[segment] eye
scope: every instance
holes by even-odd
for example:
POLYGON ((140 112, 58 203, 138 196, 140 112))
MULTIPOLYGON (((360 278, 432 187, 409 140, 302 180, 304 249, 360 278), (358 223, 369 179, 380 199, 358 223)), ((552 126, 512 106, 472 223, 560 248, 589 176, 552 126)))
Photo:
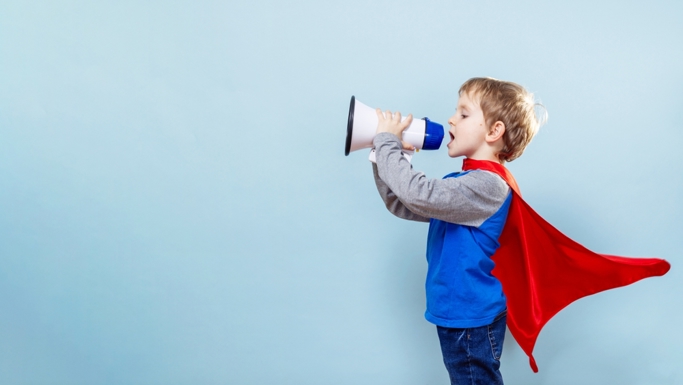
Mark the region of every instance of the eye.
POLYGON ((469 117, 467 115, 463 114, 461 114, 461 116, 463 119, 469 117))

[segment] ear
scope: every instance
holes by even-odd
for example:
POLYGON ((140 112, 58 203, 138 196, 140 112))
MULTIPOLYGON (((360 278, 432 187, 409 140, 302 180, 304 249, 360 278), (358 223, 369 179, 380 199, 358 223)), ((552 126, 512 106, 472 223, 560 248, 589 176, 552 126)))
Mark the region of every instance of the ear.
POLYGON ((501 121, 496 121, 489 129, 489 130, 486 136, 486 141, 490 143, 491 143, 495 142, 503 137, 506 128, 504 123, 501 121))

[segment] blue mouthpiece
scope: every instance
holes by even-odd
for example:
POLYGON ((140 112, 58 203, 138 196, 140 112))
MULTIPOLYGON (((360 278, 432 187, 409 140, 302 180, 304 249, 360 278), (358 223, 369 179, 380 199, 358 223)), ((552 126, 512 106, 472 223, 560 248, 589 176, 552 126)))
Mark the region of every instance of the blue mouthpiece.
POLYGON ((422 149, 427 150, 437 150, 439 149, 444 137, 444 130, 442 125, 438 123, 430 121, 426 116, 423 120, 425 120, 425 134, 424 141, 422 149))

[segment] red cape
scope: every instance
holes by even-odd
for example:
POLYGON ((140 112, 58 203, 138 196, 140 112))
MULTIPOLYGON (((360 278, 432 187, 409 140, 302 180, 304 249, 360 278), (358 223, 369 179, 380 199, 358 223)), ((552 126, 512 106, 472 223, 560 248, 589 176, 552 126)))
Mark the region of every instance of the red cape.
POLYGON ((492 256, 495 266, 492 272, 501 282, 507 301, 508 312, 507 325, 512 335, 529 358, 532 371, 539 372, 532 354, 535 342, 543 326, 562 309, 580 298, 610 289, 628 285, 644 278, 664 275, 671 267, 666 260, 651 258, 627 258, 594 253, 563 234, 538 215, 522 198, 512 174, 502 165, 495 162, 465 159, 463 163, 463 170, 479 169, 496 173, 504 179, 513 191, 513 197, 504 229, 499 239, 500 247, 492 256))

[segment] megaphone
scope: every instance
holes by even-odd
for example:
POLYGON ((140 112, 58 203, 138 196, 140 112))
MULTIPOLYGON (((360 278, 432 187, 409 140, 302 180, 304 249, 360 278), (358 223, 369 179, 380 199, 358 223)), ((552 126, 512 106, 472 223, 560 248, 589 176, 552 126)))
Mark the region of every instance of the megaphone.
MULTIPOLYGON (((348 117, 347 134, 345 146, 345 155, 348 156, 350 152, 366 148, 372 148, 375 135, 378 124, 378 117, 374 109, 357 100, 352 96, 351 98, 348 117)), ((414 146, 417 150, 421 149, 428 150, 435 150, 439 149, 444 137, 444 130, 442 125, 431 121, 426 117, 422 119, 414 119, 411 124, 403 133, 402 140, 414 146)))

